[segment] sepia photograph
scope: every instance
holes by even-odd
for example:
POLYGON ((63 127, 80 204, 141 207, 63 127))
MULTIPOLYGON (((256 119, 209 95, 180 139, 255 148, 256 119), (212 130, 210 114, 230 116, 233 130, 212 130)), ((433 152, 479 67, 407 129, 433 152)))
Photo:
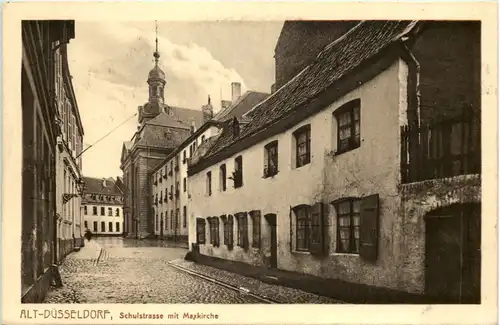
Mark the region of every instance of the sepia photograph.
POLYGON ((23 20, 22 25, 22 124, 22 303, 54 303, 359 304, 481 304, 481 21, 375 20, 191 21, 100 22, 73 20, 23 20))
POLYGON ((3 47, 2 256, 2 323, 106 324, 131 323, 266 324, 436 324, 486 324, 497 316, 497 202, 497 17, 486 10, 497 7, 436 4, 301 4, 197 4, 196 11, 188 4, 66 4, 55 15, 54 5, 6 5, 3 47))

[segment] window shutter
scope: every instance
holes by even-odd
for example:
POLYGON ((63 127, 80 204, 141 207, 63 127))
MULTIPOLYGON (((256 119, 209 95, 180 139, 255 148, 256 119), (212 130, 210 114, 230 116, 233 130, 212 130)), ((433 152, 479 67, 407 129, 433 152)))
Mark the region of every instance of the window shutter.
POLYGON ((311 213, 311 217, 310 228, 311 226, 310 235, 310 250, 311 254, 320 255, 326 251, 324 243, 325 243, 324 219, 324 215, 323 211, 324 207, 323 203, 319 202, 312 206, 311 213))
POLYGON ((361 203, 360 238, 360 256, 364 259, 371 262, 376 262, 378 255, 379 220, 379 194, 375 194, 362 198, 361 203))
POLYGON ((248 226, 248 222, 247 213, 243 213, 245 214, 242 214, 242 218, 244 227, 243 246, 244 249, 248 249, 249 245, 249 237, 248 233, 249 231, 248 226))

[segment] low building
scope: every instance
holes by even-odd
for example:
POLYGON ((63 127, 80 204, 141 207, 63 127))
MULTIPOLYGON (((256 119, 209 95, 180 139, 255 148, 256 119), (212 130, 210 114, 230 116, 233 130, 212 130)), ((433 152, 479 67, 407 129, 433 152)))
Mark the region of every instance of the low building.
POLYGON ((190 188, 189 243, 198 261, 253 274, 275 270, 301 288, 360 302, 406 302, 426 300, 435 302, 476 303, 480 300, 481 173, 480 164, 480 90, 476 85, 466 90, 453 76, 464 76, 464 82, 480 79, 479 55, 467 65, 452 65, 448 55, 451 45, 456 49, 469 47, 472 53, 479 53, 480 24, 473 22, 363 21, 324 48, 311 63, 269 97, 246 114, 242 120, 234 119, 225 122, 221 133, 198 148, 199 156, 189 162, 188 172, 190 188), (441 90, 432 92, 424 81, 437 74, 450 80, 440 80, 441 90), (459 89, 463 92, 460 97, 442 97, 441 93, 452 94, 459 89), (445 39, 453 39, 452 43, 437 42, 445 39), (443 74, 433 68, 447 69, 443 74), (427 106, 439 101, 440 106, 427 106), (466 32, 457 35, 457 28, 466 32))
POLYGON ((90 230, 94 235, 101 236, 122 236, 124 219, 123 214, 123 199, 124 195, 116 181, 112 178, 106 178, 100 179, 98 178, 84 177, 85 187, 82 204, 84 223, 84 228, 90 230))
POLYGON ((234 118, 239 118, 268 96, 268 94, 252 91, 248 91, 241 95, 239 83, 232 83, 232 101, 226 101, 227 106, 223 107, 214 117, 210 97, 207 104, 202 107, 205 122, 200 128, 192 127, 190 136, 186 139, 165 158, 158 166, 153 169, 150 175, 152 211, 155 228, 153 233, 159 238, 179 242, 188 242, 188 226, 187 217, 190 210, 189 204, 190 188, 187 172, 188 161, 197 154, 198 148, 206 143, 209 139, 213 139, 220 133, 224 121, 232 120, 234 118))
POLYGON ((57 103, 54 99, 56 79, 54 50, 73 39, 75 35, 74 21, 64 20, 22 20, 21 25, 22 48, 21 69, 22 149, 22 211, 20 212, 22 220, 21 237, 21 303, 41 303, 57 273, 58 249, 56 215, 57 203, 60 198, 55 195, 58 190, 57 173, 58 168, 57 153, 57 139, 63 133, 58 122, 62 117, 57 103))

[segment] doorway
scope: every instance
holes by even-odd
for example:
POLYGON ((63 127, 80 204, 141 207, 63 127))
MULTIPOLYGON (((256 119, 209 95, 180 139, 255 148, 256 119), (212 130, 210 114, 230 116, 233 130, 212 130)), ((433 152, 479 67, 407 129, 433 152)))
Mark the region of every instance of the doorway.
POLYGON ((445 208, 436 210, 426 215, 425 254, 425 293, 438 303, 455 303, 480 304, 481 268, 481 204, 458 204, 445 208))
POLYGON ((278 251, 277 234, 277 219, 275 214, 268 214, 264 216, 268 223, 270 232, 270 252, 271 254, 269 262, 269 268, 273 269, 277 268, 277 255, 278 251))

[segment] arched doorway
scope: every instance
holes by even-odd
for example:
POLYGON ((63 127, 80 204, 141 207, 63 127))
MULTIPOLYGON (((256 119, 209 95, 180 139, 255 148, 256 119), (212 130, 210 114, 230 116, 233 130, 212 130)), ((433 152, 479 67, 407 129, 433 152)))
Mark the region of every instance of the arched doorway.
POLYGON ((481 269, 481 204, 456 204, 429 212, 425 217, 425 293, 438 303, 463 303, 476 304, 480 303, 481 269))

